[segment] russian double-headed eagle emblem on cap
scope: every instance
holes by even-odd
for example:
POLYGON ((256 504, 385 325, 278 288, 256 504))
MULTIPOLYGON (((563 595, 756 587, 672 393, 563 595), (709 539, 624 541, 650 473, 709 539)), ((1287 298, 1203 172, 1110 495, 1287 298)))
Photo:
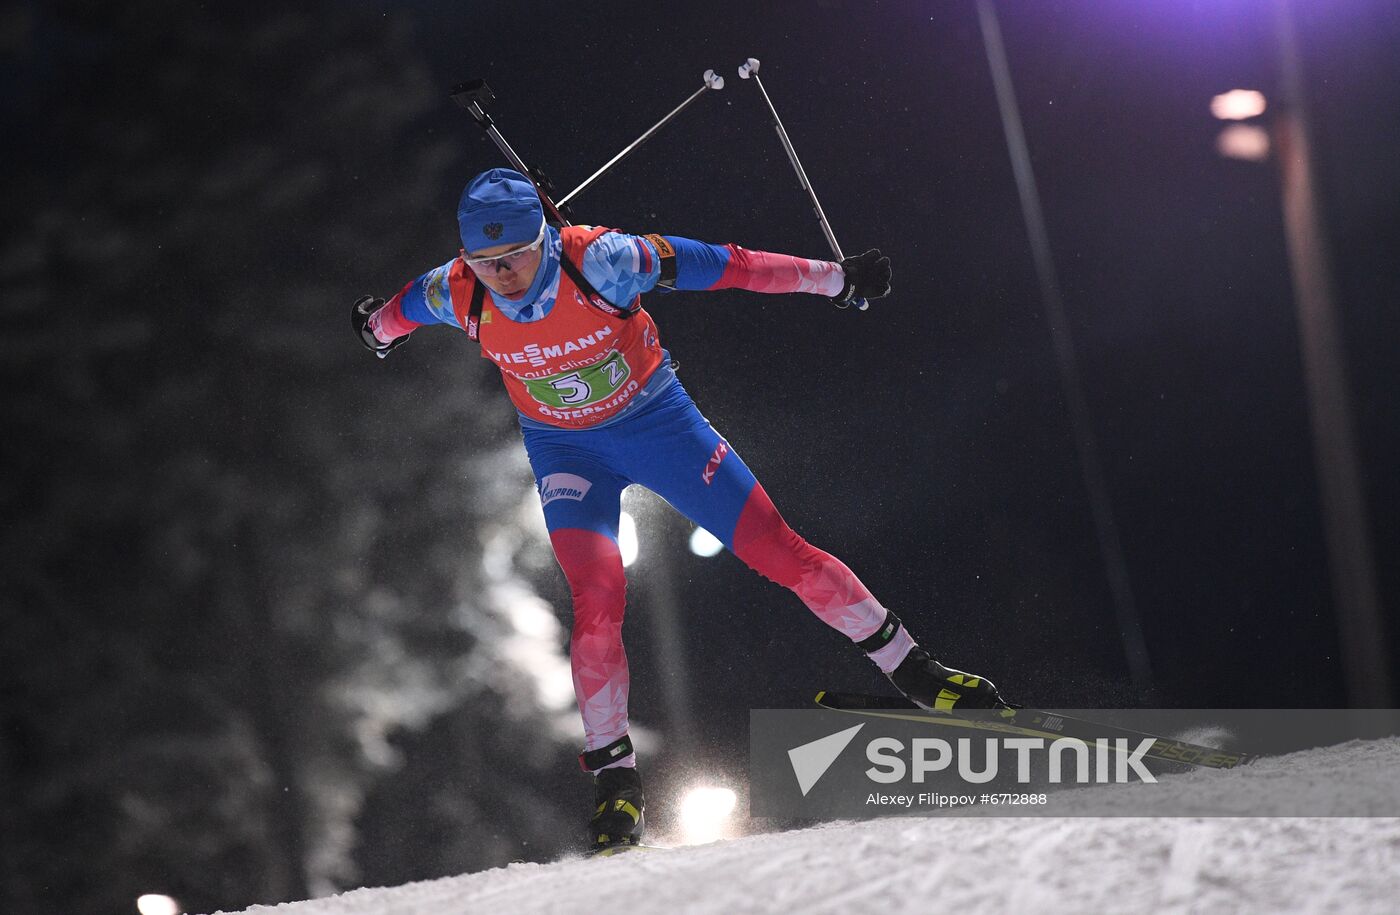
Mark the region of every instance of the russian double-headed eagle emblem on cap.
POLYGON ((494 222, 486 224, 483 228, 483 232, 489 239, 494 240, 499 239, 503 232, 503 224, 494 222))

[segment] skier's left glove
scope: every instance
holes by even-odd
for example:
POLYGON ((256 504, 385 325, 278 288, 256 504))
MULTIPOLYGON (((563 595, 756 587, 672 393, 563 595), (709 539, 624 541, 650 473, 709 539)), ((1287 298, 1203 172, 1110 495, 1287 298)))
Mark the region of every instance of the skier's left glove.
POLYGON ((371 318, 385 305, 385 300, 374 296, 366 295, 356 300, 352 308, 352 324, 357 336, 365 347, 376 353, 379 358, 384 358, 392 350, 408 340, 408 335, 399 336, 388 343, 380 342, 370 327, 371 318))
POLYGON ((841 306, 857 299, 877 299, 890 294, 891 267, 889 258, 881 254, 880 249, 871 249, 865 253, 842 260, 840 265, 845 276, 845 284, 839 294, 831 299, 841 306))

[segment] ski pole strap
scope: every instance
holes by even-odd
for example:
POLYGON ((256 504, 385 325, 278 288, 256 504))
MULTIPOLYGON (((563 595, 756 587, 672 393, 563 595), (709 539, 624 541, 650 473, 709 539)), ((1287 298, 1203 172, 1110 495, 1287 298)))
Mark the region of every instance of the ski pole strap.
POLYGON ((470 340, 479 341, 479 329, 485 294, 485 284, 479 279, 474 279, 471 299, 468 311, 468 317, 466 330, 470 340))
POLYGON ((586 278, 583 273, 570 259, 565 253, 560 252, 560 265, 569 278, 592 306, 607 314, 620 319, 630 319, 634 313, 633 309, 622 308, 612 303, 602 296, 586 278))
POLYGON ((647 234, 642 237, 656 248, 660 261, 660 271, 659 284, 673 287, 676 276, 675 249, 660 234, 647 234))
POLYGON ((578 757, 580 765, 583 771, 592 773, 602 769, 608 765, 626 757, 634 752, 629 735, 625 735, 609 745, 594 750, 581 753, 578 757))
POLYGON ((860 641, 856 642, 857 647, 868 654, 877 651, 889 644, 902 625, 901 621, 893 612, 887 611, 886 619, 875 633, 860 641))

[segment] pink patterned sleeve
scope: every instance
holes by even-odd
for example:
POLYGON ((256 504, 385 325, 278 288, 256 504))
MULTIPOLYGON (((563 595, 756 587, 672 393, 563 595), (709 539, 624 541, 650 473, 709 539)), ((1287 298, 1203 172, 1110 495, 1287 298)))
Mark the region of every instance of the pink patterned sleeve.
POLYGON ((376 338, 382 343, 392 342, 395 338, 409 334, 422 324, 405 316, 403 312, 403 299, 412 284, 410 283, 369 318, 368 325, 376 338))
POLYGON ((840 293, 845 283, 844 274, 839 264, 787 255, 746 249, 733 244, 723 246, 728 254, 728 260, 719 279, 711 288, 739 288, 762 293, 811 293, 830 297, 840 293))

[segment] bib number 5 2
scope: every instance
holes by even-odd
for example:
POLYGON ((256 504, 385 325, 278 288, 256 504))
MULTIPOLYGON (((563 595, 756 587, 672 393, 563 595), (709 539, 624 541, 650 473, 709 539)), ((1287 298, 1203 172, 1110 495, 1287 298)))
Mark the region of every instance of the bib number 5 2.
POLYGON ((525 382, 535 400, 548 406, 559 407, 574 407, 590 405, 610 396, 618 390, 631 374, 630 368, 620 352, 615 352, 603 362, 585 368, 541 379, 525 382))

